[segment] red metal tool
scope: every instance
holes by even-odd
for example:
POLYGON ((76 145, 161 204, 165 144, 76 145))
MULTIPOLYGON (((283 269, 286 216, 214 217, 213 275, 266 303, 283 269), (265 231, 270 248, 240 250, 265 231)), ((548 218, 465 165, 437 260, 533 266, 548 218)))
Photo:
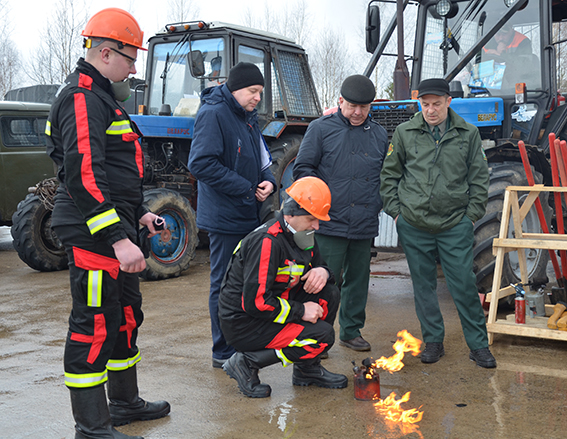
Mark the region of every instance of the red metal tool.
MULTIPOLYGON (((561 187, 559 179, 559 169, 556 150, 560 148, 560 143, 559 139, 555 139, 555 135, 551 132, 549 136, 550 142, 550 152, 553 187, 561 187)), ((556 213, 556 218, 558 230, 556 231, 560 234, 565 234, 562 207, 560 192, 554 192, 554 197, 556 213)), ((564 250, 560 250, 561 269, 564 276, 567 272, 567 252, 564 250)), ((565 285, 565 279, 563 276, 562 279, 563 285, 565 285)))
MULTIPOLYGON (((527 179, 530 186, 534 186, 535 182, 526 149, 524 141, 519 141, 518 145, 520 152, 527 179)), ((540 199, 538 197, 535 201, 535 206, 543 233, 550 233, 543 210, 540 199)), ((552 250, 548 250, 555 274, 558 283, 562 278, 561 270, 555 252, 552 250)), ((551 145, 551 138, 550 143, 551 145)))
MULTIPOLYGON (((567 141, 562 141, 556 140, 556 156, 558 165, 560 180, 560 186, 567 187, 567 176, 565 160, 566 155, 562 152, 564 148, 567 153, 567 141), (557 142, 559 141, 559 147, 557 147, 557 142)), ((564 199, 567 206, 567 193, 563 193, 564 199)))

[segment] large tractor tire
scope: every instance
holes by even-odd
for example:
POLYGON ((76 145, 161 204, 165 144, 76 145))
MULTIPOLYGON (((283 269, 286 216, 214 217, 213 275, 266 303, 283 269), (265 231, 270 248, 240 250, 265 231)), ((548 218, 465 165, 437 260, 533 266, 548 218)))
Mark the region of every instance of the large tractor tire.
POLYGON ((292 172, 294 163, 304 135, 296 134, 284 135, 269 144, 270 149, 272 156, 272 164, 271 169, 276 181, 277 190, 273 197, 272 204, 272 210, 279 210, 281 203, 284 199, 285 190, 292 184, 293 180, 292 172))
POLYGON ((165 231, 151 238, 150 256, 146 260, 147 267, 139 276, 146 280, 159 280, 178 276, 189 267, 191 261, 195 255, 195 251, 198 241, 198 232, 195 213, 188 200, 177 192, 166 189, 151 189, 144 193, 145 202, 151 211, 165 219, 165 231))
MULTIPOLYGON (((486 215, 480 220, 475 223, 474 266, 479 292, 486 293, 492 290, 493 277, 495 264, 495 257, 492 252, 492 241, 499 235, 505 188, 509 186, 529 186, 522 163, 505 162, 491 165, 489 194, 486 215)), ((546 271, 549 258, 549 251, 542 249, 526 249, 528 279, 541 284, 548 282, 546 271)), ((509 252, 504 257, 501 287, 507 286, 511 283, 516 283, 521 281, 519 261, 517 252, 509 252)), ((541 233, 541 227, 536 210, 532 207, 522 224, 523 232, 541 233)), ((551 215, 547 192, 541 192, 540 199, 548 225, 551 215)), ((540 173, 534 172, 535 183, 541 183, 543 179, 540 173)), ((510 222, 508 237, 514 238, 514 225, 510 222)), ((521 206, 528 194, 520 192, 518 195, 521 206)), ((507 300, 508 304, 513 300, 513 296, 508 296, 507 300)))
POLYGON ((11 232, 14 247, 22 261, 26 263, 30 268, 44 272, 63 270, 68 267, 68 258, 63 246, 51 228, 51 221, 52 211, 46 208, 37 195, 30 194, 18 204, 17 211, 13 214, 11 232))

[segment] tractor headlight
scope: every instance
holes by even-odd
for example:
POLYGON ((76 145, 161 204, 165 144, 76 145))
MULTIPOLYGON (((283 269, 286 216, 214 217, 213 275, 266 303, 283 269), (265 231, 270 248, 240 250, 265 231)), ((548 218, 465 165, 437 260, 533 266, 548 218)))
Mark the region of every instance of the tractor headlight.
MULTIPOLYGON (((447 16, 449 14, 452 5, 450 0, 440 0, 435 7, 438 14, 443 17, 447 16)), ((514 0, 510 0, 508 1, 512 1, 514 0)))

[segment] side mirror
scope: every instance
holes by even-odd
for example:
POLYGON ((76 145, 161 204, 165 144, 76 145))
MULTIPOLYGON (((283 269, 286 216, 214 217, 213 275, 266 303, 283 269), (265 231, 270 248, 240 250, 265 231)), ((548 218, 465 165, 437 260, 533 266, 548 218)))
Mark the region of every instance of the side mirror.
POLYGON ((198 50, 191 50, 187 55, 191 73, 193 77, 200 77, 204 76, 205 72, 204 59, 202 52, 198 50))
POLYGON ((369 3, 367 11, 365 34, 366 36, 366 49, 368 53, 373 53, 378 45, 380 40, 380 14, 379 5, 373 1, 369 3))

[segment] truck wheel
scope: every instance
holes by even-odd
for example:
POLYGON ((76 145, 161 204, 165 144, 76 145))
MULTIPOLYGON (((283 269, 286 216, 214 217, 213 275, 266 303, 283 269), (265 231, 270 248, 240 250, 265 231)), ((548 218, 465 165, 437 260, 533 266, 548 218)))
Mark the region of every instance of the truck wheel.
POLYGON ((195 212, 186 198, 174 191, 166 189, 151 189, 144 193, 145 202, 151 211, 165 219, 166 229, 161 233, 151 238, 151 244, 150 257, 146 259, 146 268, 139 276, 146 280, 159 280, 178 276, 189 267, 191 261, 195 255, 195 250, 198 242, 195 212))
MULTIPOLYGON (((491 164, 490 181, 487 209, 485 216, 475 223, 474 266, 479 292, 484 293, 491 291, 495 264, 495 257, 492 253, 492 241, 499 236, 505 188, 509 186, 529 186, 522 163, 505 162, 497 164, 491 164)), ((549 255, 548 251, 543 249, 526 249, 527 267, 529 279, 542 284, 548 281, 546 272, 549 255)), ((508 252, 504 258, 501 287, 521 281, 519 261, 517 252, 508 252)), ((530 210, 523 223, 523 232, 541 233, 541 228, 535 208, 530 210)), ((549 226, 551 214, 547 192, 542 192, 540 198, 542 207, 549 226)), ((543 180, 540 173, 534 172, 535 182, 540 184, 543 180)), ((528 193, 519 193, 519 201, 521 206, 528 193)), ((513 238, 514 234, 513 224, 511 222, 508 237, 513 238)), ((514 296, 509 296, 503 300, 510 304, 514 301, 514 296)))
POLYGON ((277 190, 273 197, 272 210, 278 210, 283 199, 282 195, 293 181, 292 173, 294 164, 303 136, 299 134, 292 135, 285 135, 274 141, 269 143, 269 147, 272 155, 272 165, 271 169, 276 181, 277 190))
POLYGON ((51 228, 52 211, 45 208, 38 196, 30 194, 18 204, 17 211, 13 214, 11 232, 14 247, 22 261, 26 263, 30 268, 44 272, 64 270, 68 267, 68 258, 63 246, 51 228))

